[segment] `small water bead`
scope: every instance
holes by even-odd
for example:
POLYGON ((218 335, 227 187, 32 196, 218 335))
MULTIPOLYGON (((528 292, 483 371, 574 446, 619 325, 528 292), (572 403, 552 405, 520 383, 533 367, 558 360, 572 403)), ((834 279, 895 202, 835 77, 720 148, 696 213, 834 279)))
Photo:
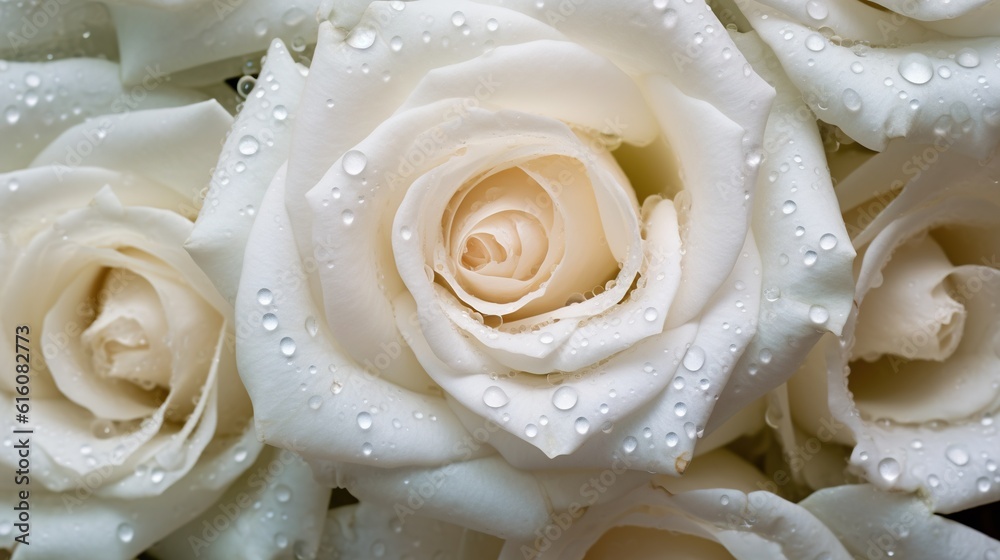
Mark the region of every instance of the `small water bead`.
POLYGON ((277 501, 281 503, 286 503, 290 501, 292 494, 292 490, 288 486, 283 484, 279 484, 275 489, 275 496, 277 501))
POLYGON ((820 248, 824 250, 831 250, 837 246, 838 240, 836 236, 832 234, 828 233, 821 236, 819 242, 820 248))
POLYGON ((486 405, 491 408, 499 408, 505 406, 510 402, 510 398, 503 390, 503 389, 497 386, 490 386, 484 391, 483 400, 486 405))
POLYGON ((898 71, 903 78, 912 83, 918 85, 927 83, 934 76, 934 70, 930 60, 927 56, 916 52, 905 55, 901 60, 898 66, 898 71))
POLYGON ((91 424, 91 432, 97 439, 107 439, 117 434, 117 429, 113 422, 107 419, 97 418, 91 424))
POLYGON ((361 449, 364 456, 370 456, 373 452, 373 445, 368 442, 363 443, 363 444, 361 449))
POLYGON ((680 376, 676 376, 672 381, 672 385, 675 390, 682 390, 685 386, 685 382, 684 378, 680 376))
POLYGON ((543 344, 550 344, 554 342, 555 338, 552 334, 547 332, 543 332, 538 336, 539 341, 543 344))
POLYGON ((373 419, 370 413, 363 411, 358 414, 356 419, 358 425, 360 429, 365 430, 370 429, 373 423, 373 419))
POLYGON ((237 447, 234 451, 234 457, 233 455, 234 460, 238 463, 242 463, 246 460, 248 456, 248 452, 245 448, 241 447, 237 447))
POLYGON ((675 447, 679 442, 679 436, 674 432, 670 432, 666 434, 665 439, 666 445, 669 447, 675 447))
POLYGON ((609 411, 609 407, 606 403, 602 403, 599 407, 599 412, 602 414, 607 414, 609 411))
POLYGON ((766 364, 770 363, 773 358, 773 353, 769 349, 765 348, 760 350, 758 357, 761 363, 766 364))
POLYGON ((651 322, 656 321, 658 317, 658 311, 652 307, 648 307, 644 312, 643 316, 646 321, 651 322))
POLYGON ((803 263, 807 266, 811 266, 815 264, 818 259, 817 253, 813 251, 806 251, 803 257, 803 263))
POLYGON ((356 176, 363 172, 367 164, 367 158, 365 154, 357 150, 351 150, 344 154, 342 161, 342 165, 345 173, 352 176, 356 176))
POLYGON ((864 67, 862 63, 857 61, 851 63, 850 68, 853 73, 858 74, 862 73, 864 71, 864 67))
POLYGON ((632 436, 627 436, 629 437, 624 438, 622 445, 623 451, 630 454, 634 452, 638 446, 638 442, 636 438, 632 436))
POLYGON ((664 25, 667 29, 671 29, 675 27, 678 21, 679 17, 676 11, 672 9, 667 9, 664 13, 662 20, 664 25))
POLYGON ((256 154, 260 146, 258 140, 251 135, 245 135, 240 140, 238 144, 238 149, 240 153, 246 156, 250 156, 256 154))
POLYGON ((809 310, 809 318, 813 323, 818 325, 825 324, 829 319, 829 312, 825 307, 818 305, 812 305, 809 310))
POLYGON ((797 206, 795 202, 791 200, 786 200, 782 205, 781 209, 783 214, 787 215, 792 213, 796 211, 797 206))
POLYGON ((487 20, 486 25, 487 30, 493 32, 499 30, 499 23, 495 18, 491 18, 487 20))
POLYGON ((669 0, 653 0, 653 7, 658 10, 665 10, 669 3, 669 0))
POLYGON ((452 14, 451 19, 451 23, 456 27, 460 27, 466 23, 466 17, 461 11, 457 11, 452 14))
POLYGON ((321 407, 323 403, 323 399, 318 395, 314 395, 308 399, 307 404, 311 410, 317 410, 321 407))
POLYGON ((992 484, 989 478, 985 477, 980 477, 982 478, 977 479, 976 485, 978 490, 983 493, 988 492, 990 489, 992 484))
POLYGON ((129 523, 123 523, 118 526, 116 531, 118 539, 123 543, 128 543, 132 541, 134 537, 134 529, 129 523))
POLYGON ((775 286, 772 286, 767 288, 762 292, 766 300, 771 302, 776 301, 781 298, 781 293, 779 288, 775 286))
POLYGON ((881 477, 888 482, 893 482, 898 479, 901 473, 901 467, 899 462, 895 459, 890 457, 881 460, 878 465, 877 469, 881 477))
POLYGON ((686 404, 682 402, 677 402, 674 407, 674 412, 676 416, 680 417, 684 417, 687 412, 687 408, 686 404))
POLYGON ((806 48, 813 52, 817 52, 821 51, 825 48, 826 44, 825 39, 821 35, 813 33, 808 36, 805 40, 805 44, 806 48))
POLYGON ((353 211, 349 209, 345 209, 341 214, 342 221, 346 225, 351 225, 354 221, 355 216, 353 211))
POLYGON ((800 237, 804 235, 805 233, 805 228, 801 226, 797 226, 794 232, 794 233, 796 237, 800 237))
POLYGON ((858 112, 862 107, 862 99, 859 93, 850 88, 846 88, 842 94, 842 101, 846 109, 851 112, 858 112))
POLYGON ((275 120, 282 121, 286 120, 288 116, 288 112, 287 108, 283 105, 276 105, 272 111, 272 115, 275 120))
POLYGON ((294 354, 296 349, 296 345, 293 339, 289 337, 285 337, 280 340, 279 345, 281 353, 285 356, 290 357, 294 354))
POLYGON ((697 346, 691 346, 685 354, 682 362, 684 367, 691 372, 699 371, 704 365, 706 359, 706 355, 703 349, 697 346))
POLYGON ((18 190, 19 186, 20 186, 18 180, 14 178, 11 178, 8 182, 8 189, 10 192, 14 192, 18 190))
POLYGON ((579 397, 577 390, 569 386, 564 386, 557 389, 552 396, 552 402, 555 407, 560 410, 569 410, 576 406, 579 397))
POLYGON ((394 36, 390 41, 390 49, 395 52, 400 52, 403 46, 403 39, 399 36, 394 36))
POLYGON ((940 479, 936 475, 932 474, 927 477, 927 479, 928 485, 933 488, 937 488, 940 484, 940 479))
POLYGON ((809 0, 806 4, 806 13, 815 20, 823 20, 828 16, 829 12, 826 6, 818 0, 809 0))
POLYGON ((271 313, 267 313, 262 316, 262 325, 265 330, 270 331, 274 331, 278 326, 278 320, 275 314, 271 313))
POLYGON ((964 466, 969 463, 970 458, 969 454, 964 447, 954 444, 947 447, 945 451, 946 458, 955 465, 960 466, 964 466))
POLYGON ((19 109, 16 106, 12 105, 6 108, 4 114, 6 122, 11 125, 16 124, 20 118, 21 114, 19 109))
POLYGON ((710 387, 710 382, 707 378, 703 378, 699 380, 699 388, 704 391, 709 389, 710 387))
POLYGON ((340 382, 336 380, 335 379, 332 383, 330 388, 331 392, 335 395, 339 394, 343 389, 343 384, 340 382))
POLYGON ((969 48, 963 48, 956 53, 956 60, 957 64, 965 68, 976 68, 980 63, 980 59, 979 54, 976 50, 969 48))
POLYGON ((536 425, 530 423, 525 426, 525 435, 530 438, 536 437, 538 433, 538 429, 536 425))
POLYGON ((356 26, 347 37, 346 41, 348 45, 356 49, 363 50, 369 48, 375 43, 376 37, 376 32, 373 28, 366 26, 356 26))
POLYGON ((579 434, 584 435, 588 433, 590 428, 590 424, 588 419, 584 417, 580 417, 575 420, 574 425, 575 431, 579 434))

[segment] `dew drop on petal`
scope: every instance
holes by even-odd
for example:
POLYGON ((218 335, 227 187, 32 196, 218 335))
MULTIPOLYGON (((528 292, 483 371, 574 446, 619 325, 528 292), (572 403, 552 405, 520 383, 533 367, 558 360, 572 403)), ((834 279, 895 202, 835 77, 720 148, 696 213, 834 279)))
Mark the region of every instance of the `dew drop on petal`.
POLYGON ((240 140, 238 144, 238 149, 240 153, 246 156, 254 155, 259 149, 259 143, 257 139, 250 135, 245 135, 240 140))
POLYGON ((987 492, 991 489, 992 484, 989 478, 985 477, 980 477, 977 481, 976 485, 978 490, 983 493, 987 492))
POLYGON ((530 423, 525 426, 525 435, 530 438, 536 437, 538 433, 538 429, 536 425, 530 423))
POLYGON ((818 305, 812 305, 809 310, 809 317, 812 323, 820 325, 821 324, 825 324, 829 319, 829 312, 825 307, 818 305))
POLYGON ((265 330, 270 331, 274 331, 278 326, 278 320, 275 314, 271 313, 267 313, 262 316, 262 325, 265 330))
POLYGON ((366 49, 371 47, 374 43, 376 39, 376 32, 373 28, 365 26, 356 26, 347 37, 346 40, 347 44, 352 47, 358 49, 366 49))
POLYGON ((371 443, 365 442, 362 446, 362 452, 364 456, 370 456, 373 452, 373 447, 371 443))
POLYGON ((818 258, 817 252, 812 251, 807 251, 804 255, 803 259, 803 263, 807 266, 811 266, 815 264, 818 258))
POLYGON ((543 344, 551 344, 555 339, 554 335, 548 332, 544 332, 539 335, 539 341, 543 344))
POLYGON ((954 444, 947 447, 945 453, 946 456, 949 461, 958 466, 964 466, 969 463, 970 457, 965 448, 956 444, 954 444))
POLYGON ((898 67, 898 71, 902 77, 911 83, 919 85, 927 83, 934 75, 934 70, 930 60, 927 56, 920 53, 913 52, 906 55, 901 59, 898 67))
POLYGON ((818 52, 823 50, 826 45, 826 41, 821 35, 813 33, 808 36, 805 41, 805 45, 807 49, 814 52, 818 52))
POLYGON ((288 116, 288 112, 287 108, 283 105, 277 105, 273 108, 272 115, 275 120, 282 121, 286 120, 288 116))
POLYGON ((818 21, 823 20, 827 17, 829 12, 826 6, 818 0, 809 0, 806 4, 806 11, 810 18, 818 21))
POLYGON ((574 427, 577 433, 583 435, 588 433, 590 428, 590 424, 588 419, 584 417, 578 417, 574 423, 574 427))
POLYGON ((786 215, 793 213, 796 210, 797 206, 795 202, 791 200, 786 200, 782 205, 782 213, 786 215))
POLYGON ((126 523, 121 523, 117 528, 117 536, 120 541, 124 543, 128 543, 132 541, 134 537, 134 529, 130 524, 126 523))
POLYGON ((880 476, 885 480, 890 483, 898 479, 901 473, 901 468, 900 463, 895 459, 890 457, 881 460, 879 463, 877 468, 880 476))
POLYGON ((363 411, 357 415, 357 423, 360 429, 367 430, 371 428, 373 421, 371 414, 367 412, 363 411))
POLYGON ((363 172, 367 164, 367 156, 359 150, 350 150, 343 155, 342 164, 345 173, 352 176, 356 176, 363 172))
POLYGON ((651 322, 656 321, 658 317, 658 312, 654 307, 650 307, 645 310, 643 317, 646 321, 651 322))
POLYGON ((819 244, 822 250, 831 250, 837 246, 838 240, 836 236, 832 234, 828 233, 820 237, 819 244))
POLYGON ((965 68, 972 68, 977 67, 980 63, 980 58, 978 53, 976 50, 969 48, 963 48, 956 53, 956 60, 957 64, 965 68))
POLYGON ((354 212, 349 209, 345 209, 341 214, 342 221, 346 225, 351 225, 354 221, 354 212))
POLYGON ((665 440, 668 447, 675 447, 679 442, 679 436, 674 432, 668 432, 666 436, 665 440))
POLYGON ((499 23, 495 18, 490 18, 486 23, 487 30, 492 32, 499 30, 499 23))
POLYGON ((457 11, 452 14, 451 19, 451 23, 456 27, 460 27, 466 23, 466 17, 461 11, 457 11))
POLYGON ((578 392, 572 386, 562 386, 555 391, 552 396, 552 402, 555 407, 560 410, 569 410, 576 406, 578 399, 578 392))
POLYGON ((850 68, 853 73, 858 74, 862 73, 864 71, 864 67, 862 63, 857 61, 851 63, 850 68))
POLYGON ((846 109, 851 112, 858 112, 862 107, 862 98, 854 89, 846 88, 842 95, 842 101, 846 109))
POLYGON ((318 395, 314 395, 308 399, 307 404, 311 410, 318 410, 322 406, 323 402, 322 398, 318 395))
POLYGON ((624 453, 630 453, 634 452, 638 445, 638 442, 636 438, 632 436, 627 436, 623 441, 622 446, 624 453))
POLYGON ((294 354, 296 349, 296 345, 294 341, 291 337, 285 337, 280 340, 279 344, 281 353, 285 356, 290 357, 294 354))
POLYGON ((484 391, 483 400, 486 405, 491 408, 499 408, 504 406, 510 402, 510 399, 503 389, 497 386, 490 386, 484 391))
POLYGON ((676 416, 680 417, 684 417, 687 412, 687 408, 686 404, 682 402, 677 402, 674 407, 674 412, 676 416))
POLYGON ((683 366, 691 372, 695 372, 701 369, 705 362, 706 356, 704 350, 697 346, 691 346, 684 355, 683 362, 683 366))
POLYGON ((259 304, 264 305, 269 305, 273 300, 273 294, 269 289, 263 288, 258 291, 257 296, 257 300, 259 304))

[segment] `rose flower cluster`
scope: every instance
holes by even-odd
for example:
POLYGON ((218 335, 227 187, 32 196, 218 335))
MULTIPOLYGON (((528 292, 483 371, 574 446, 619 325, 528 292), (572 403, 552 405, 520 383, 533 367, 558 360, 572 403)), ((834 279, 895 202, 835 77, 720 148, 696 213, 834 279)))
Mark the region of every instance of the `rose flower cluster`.
POLYGON ((12 0, 0 3, 0 421, 0 559, 613 559, 1000 559, 1000 434, 1000 11, 1000 2, 893 0, 12 0))

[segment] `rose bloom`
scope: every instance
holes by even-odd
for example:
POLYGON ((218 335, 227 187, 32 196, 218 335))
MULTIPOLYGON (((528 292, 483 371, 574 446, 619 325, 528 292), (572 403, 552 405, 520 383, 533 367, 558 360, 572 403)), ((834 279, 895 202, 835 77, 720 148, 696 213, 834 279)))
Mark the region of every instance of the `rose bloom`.
POLYGON ((235 478, 253 462, 261 448, 251 428, 252 406, 236 372, 228 305, 181 246, 192 230, 198 198, 232 118, 214 100, 186 105, 205 96, 155 80, 139 90, 120 85, 117 65, 92 58, 37 64, 0 62, 0 81, 13 92, 3 123, 4 150, 0 178, 0 318, 4 334, 0 357, 8 373, 0 377, 0 418, 4 428, 0 504, 0 547, 11 550, 14 558, 131 558, 211 505, 235 478))
POLYGON ((253 401, 258 435, 270 444, 301 449, 321 480, 373 501, 397 504, 402 519, 416 512, 504 537, 529 535, 570 502, 587 478, 606 471, 616 480, 587 503, 601 503, 644 483, 651 473, 683 474, 701 437, 712 434, 699 453, 737 436, 754 422, 722 423, 789 376, 822 332, 839 332, 850 308, 852 249, 838 213, 815 121, 792 86, 764 58, 765 47, 750 35, 735 41, 704 3, 574 3, 540 8, 533 2, 506 2, 503 6, 453 1, 346 5, 324 15, 310 68, 297 64, 276 40, 225 146, 188 249, 226 297, 234 300, 239 370, 253 401), (741 49, 754 53, 766 78, 752 68, 741 49))
MULTIPOLYGON (((861 255, 857 269, 857 306, 840 343, 818 344, 801 370, 788 384, 790 418, 803 435, 816 434, 822 423, 839 427, 827 440, 850 446, 850 469, 883 488, 924 492, 938 511, 951 512, 998 500, 1000 488, 995 417, 1000 401, 997 307, 1000 299, 997 253, 1000 230, 1000 199, 996 196, 997 168, 947 150, 953 139, 944 136, 941 148, 899 142, 856 167, 838 186, 847 222, 855 232, 853 240, 861 255)), ((814 486, 845 466, 839 461, 831 465, 818 462, 814 486)))

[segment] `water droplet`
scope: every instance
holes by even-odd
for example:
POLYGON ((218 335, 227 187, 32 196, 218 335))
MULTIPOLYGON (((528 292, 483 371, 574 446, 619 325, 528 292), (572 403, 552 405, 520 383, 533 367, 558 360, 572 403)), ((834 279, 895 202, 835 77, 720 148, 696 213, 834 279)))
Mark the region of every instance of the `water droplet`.
POLYGON ((543 344, 551 344, 555 339, 554 335, 548 332, 544 332, 539 335, 539 341, 543 344))
POLYGON ((940 480, 936 475, 932 474, 927 477, 927 479, 928 485, 933 488, 934 488, 938 487, 940 483, 940 480))
POLYGON ((691 372, 695 372, 701 369, 705 363, 706 357, 704 350, 697 346, 691 346, 684 355, 683 362, 683 366, 691 372))
POLYGON ((828 9, 824 4, 817 0, 809 0, 806 4, 806 11, 809 16, 815 20, 822 20, 828 17, 828 9))
POLYGON ((308 399, 307 404, 312 410, 318 410, 322 406, 323 402, 322 398, 318 395, 314 395, 308 399))
POLYGON ((851 63, 850 68, 853 73, 858 74, 862 73, 864 71, 864 67, 862 63, 861 63, 857 61, 851 63))
POLYGON ((842 97, 842 101, 846 109, 851 112, 858 112, 862 107, 862 99, 859 93, 850 88, 844 90, 842 97))
POLYGON ((358 49, 366 49, 371 47, 374 43, 376 39, 376 32, 373 28, 366 26, 356 26, 349 34, 346 39, 347 44, 352 47, 358 49))
POLYGON ((812 251, 806 251, 803 258, 803 263, 807 266, 811 266, 815 264, 818 258, 817 252, 812 251))
POLYGON ((97 439, 107 439, 116 435, 117 433, 117 429, 112 421, 106 419, 98 418, 91 422, 91 432, 97 439))
POLYGON ((761 363, 766 364, 770 363, 773 358, 772 352, 769 349, 765 348, 760 350, 758 357, 761 363))
POLYGON ((11 178, 8 182, 8 190, 11 192, 16 192, 20 186, 18 180, 15 178, 11 178))
POLYGON ((631 436, 629 436, 623 439, 622 447, 625 453, 630 453, 634 452, 638 445, 638 442, 636 438, 631 436))
POLYGON ((818 305, 812 305, 809 310, 809 319, 815 324, 825 324, 829 319, 829 312, 825 307, 818 305))
POLYGON ((367 164, 367 158, 365 154, 357 150, 350 150, 344 154, 342 161, 342 165, 345 172, 349 175, 356 176, 363 172, 367 164))
POLYGON ((976 485, 978 490, 984 493, 989 491, 991 487, 991 482, 989 478, 985 477, 980 477, 982 478, 977 479, 976 485))
POLYGON ((934 73, 933 67, 929 58, 922 54, 914 52, 906 55, 901 59, 898 67, 898 71, 903 78, 914 84, 923 84, 928 82, 933 77, 934 73))
POLYGON ((503 389, 497 386, 490 386, 484 391, 483 400, 486 405, 491 408, 499 408, 507 405, 510 401, 510 399, 503 389))
POLYGON ((560 410, 570 410, 578 403, 578 393, 572 386, 562 386, 555 391, 552 396, 552 402, 555 407, 560 410))
POLYGON ((4 114, 6 122, 11 125, 17 123, 20 118, 20 111, 16 106, 12 105, 6 108, 4 114))
POLYGON ((538 429, 536 425, 530 423, 525 426, 525 435, 530 438, 536 437, 538 433, 538 429))
POLYGON ((311 315, 306 318, 304 325, 307 332, 310 336, 315 337, 318 331, 318 325, 316 319, 311 315))
POLYGON ((280 350, 283 355, 287 357, 291 357, 294 353, 296 349, 296 345, 293 339, 289 337, 284 337, 279 341, 280 350))
POLYGON ((345 225, 351 225, 354 220, 354 212, 349 209, 345 209, 341 214, 342 220, 345 225))
POLYGON ((956 62, 961 66, 967 68, 972 68, 977 67, 980 63, 980 58, 978 53, 976 50, 969 48, 963 48, 956 53, 956 62))
POLYGON ((645 310, 643 317, 646 321, 651 322, 656 321, 658 317, 658 312, 654 307, 650 307, 645 310))
POLYGON ((400 52, 403 46, 403 42, 402 38, 398 36, 394 36, 390 41, 390 49, 395 52, 400 52))
POLYGON ((464 14, 460 11, 457 11, 452 14, 451 18, 451 22, 455 27, 459 27, 465 24, 466 18, 464 14))
POLYGON ((670 432, 666 434, 665 440, 668 447, 675 447, 679 442, 679 437, 675 432, 670 432))
POLYGON ((838 243, 837 237, 832 234, 828 233, 821 236, 819 243, 821 249, 826 250, 830 250, 836 247, 838 243))
POLYGON ((971 458, 965 448, 956 444, 954 444, 947 447, 945 453, 947 459, 957 466, 965 466, 971 458))
POLYGON ((885 458, 880 461, 877 468, 881 477, 888 482, 893 482, 898 479, 901 473, 901 468, 900 464, 896 459, 889 457, 890 458, 885 458))
POLYGON ((360 429, 367 430, 371 428, 373 421, 371 414, 367 412, 363 411, 357 415, 357 423, 360 429))
POLYGON ((278 320, 276 316, 272 313, 267 313, 262 316, 262 325, 265 330, 270 331, 274 331, 278 326, 278 320))
POLYGON ((821 51, 825 48, 826 44, 825 39, 821 35, 813 33, 808 36, 805 40, 805 44, 806 48, 813 52, 817 52, 821 51))
POLYGON ((499 26, 499 22, 494 18, 490 18, 486 23, 487 30, 493 32, 498 30, 499 26))
POLYGON ((128 543, 132 541, 134 537, 134 530, 132 526, 127 523, 121 523, 117 528, 117 536, 120 541, 124 543, 128 543))
POLYGON ((590 428, 590 424, 587 418, 583 417, 578 417, 574 423, 574 427, 577 433, 583 435, 588 433, 590 428))
POLYGON ((796 210, 797 206, 795 202, 791 200, 786 200, 782 206, 782 213, 786 215, 793 213, 796 210))
POLYGON ((283 121, 287 119, 288 115, 288 109, 283 105, 276 105, 273 109, 272 114, 275 119, 279 121, 283 121))
POLYGON ((343 389, 343 385, 340 381, 334 380, 331 385, 331 392, 335 395, 339 394, 343 389))
POLYGON ((400 235, 403 240, 410 240, 412 237, 412 229, 407 226, 403 226, 400 230, 400 235))
POLYGON ((238 149, 241 154, 248 156, 255 154, 259 149, 259 143, 256 138, 251 135, 245 135, 240 140, 238 144, 238 149))
POLYGON ((241 463, 245 461, 248 457, 248 453, 246 449, 242 447, 237 447, 234 451, 234 459, 237 463, 241 463))
POLYGON ((370 442, 365 442, 362 446, 362 452, 364 456, 370 456, 373 452, 373 446, 370 442))

